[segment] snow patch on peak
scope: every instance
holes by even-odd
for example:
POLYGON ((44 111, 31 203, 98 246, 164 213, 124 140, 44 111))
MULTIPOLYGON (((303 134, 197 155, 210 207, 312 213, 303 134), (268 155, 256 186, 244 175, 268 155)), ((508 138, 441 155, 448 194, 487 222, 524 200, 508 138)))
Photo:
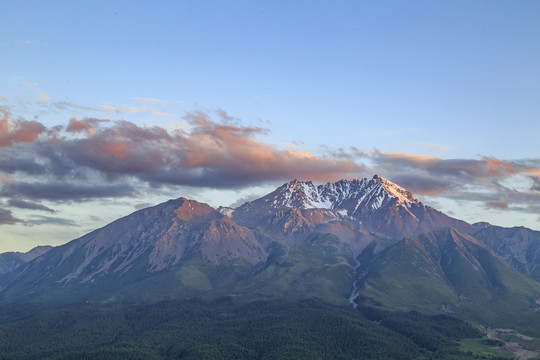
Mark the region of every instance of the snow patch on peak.
POLYGON ((285 184, 280 188, 281 190, 278 197, 277 196, 271 204, 282 207, 291 207, 303 209, 321 208, 326 209, 331 209, 331 202, 322 200, 318 188, 310 181, 303 182, 295 179, 287 184, 285 184))
POLYGON ((217 208, 217 211, 221 213, 222 215, 227 216, 230 218, 232 217, 235 210, 235 209, 230 207, 226 207, 220 206, 221 207, 217 208))
POLYGON ((386 191, 393 197, 398 199, 398 202, 403 203, 418 203, 418 201, 414 198, 410 192, 402 187, 387 180, 383 179, 382 183, 386 191))
MULTIPOLYGON (((390 203, 401 205, 408 208, 414 203, 418 204, 409 191, 375 174, 371 181, 366 178, 349 180, 342 180, 332 183, 328 183, 316 186, 310 181, 300 181, 296 179, 284 184, 272 193, 263 198, 258 202, 270 212, 276 209, 294 208, 303 210, 312 209, 323 209, 335 211, 340 210, 347 210, 347 214, 351 216, 357 212, 374 211, 390 203)), ((245 209, 250 208, 251 204, 246 204, 245 209)))

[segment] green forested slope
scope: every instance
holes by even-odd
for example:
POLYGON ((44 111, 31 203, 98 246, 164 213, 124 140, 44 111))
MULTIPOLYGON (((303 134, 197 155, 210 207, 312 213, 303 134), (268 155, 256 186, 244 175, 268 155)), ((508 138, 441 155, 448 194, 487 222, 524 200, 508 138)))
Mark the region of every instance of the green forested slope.
MULTIPOLYGON (((19 315, 25 318, 8 320, 9 307, 4 306, 0 314, 5 321, 0 326, 0 359, 33 359, 37 358, 58 359, 174 359, 398 359, 473 359, 473 355, 459 352, 457 339, 482 336, 479 331, 463 321, 445 316, 428 316, 415 313, 393 313, 367 309, 357 310, 330 305, 319 300, 289 301, 263 301, 237 305, 229 298, 209 302, 195 300, 162 302, 153 304, 125 305, 118 304, 110 305, 82 304, 31 314, 32 307, 19 315)), ((17 312, 23 308, 19 304, 17 312)))

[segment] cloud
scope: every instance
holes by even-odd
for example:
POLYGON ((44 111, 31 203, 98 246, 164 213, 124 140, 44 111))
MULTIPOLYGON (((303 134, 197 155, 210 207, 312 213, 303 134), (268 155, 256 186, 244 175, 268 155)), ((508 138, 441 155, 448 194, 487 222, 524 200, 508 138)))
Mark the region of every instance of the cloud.
POLYGON ((40 204, 34 202, 26 201, 18 199, 9 199, 8 201, 8 205, 12 207, 24 209, 37 210, 45 211, 48 212, 53 213, 56 211, 52 209, 40 204))
POLYGON ((90 136, 94 135, 95 131, 95 128, 99 126, 99 124, 103 122, 107 122, 109 120, 103 120, 92 118, 85 118, 81 120, 78 120, 74 118, 70 120, 70 121, 68 126, 66 130, 68 132, 79 132, 84 131, 90 136))
POLYGON ((352 148, 348 154, 346 149, 341 149, 343 158, 348 156, 357 160, 371 163, 371 169, 382 174, 388 174, 389 179, 412 191, 416 195, 420 195, 447 199, 464 202, 476 202, 490 209, 529 213, 540 213, 540 184, 538 175, 540 168, 540 159, 514 160, 503 160, 487 156, 483 156, 477 159, 444 159, 433 156, 420 155, 407 153, 383 153, 377 150, 363 151, 352 148))
POLYGON ((17 120, 11 120, 11 114, 6 110, 0 107, 0 147, 6 147, 18 142, 33 142, 39 135, 45 131, 45 126, 36 121, 28 121, 19 119, 17 120))
POLYGON ((50 99, 50 97, 45 94, 41 92, 37 94, 36 98, 37 102, 44 103, 49 101, 50 99))
POLYGON ((78 184, 62 182, 14 182, 10 183, 3 183, 2 191, 0 189, 0 196, 8 198, 18 198, 20 197, 40 200, 63 201, 79 201, 88 200, 94 198, 121 197, 134 195, 134 190, 130 185, 116 184, 111 185, 103 184, 78 184))
POLYGON ((457 201, 475 201, 485 206, 510 211, 540 211, 534 203, 540 203, 540 159, 504 160, 487 156, 471 159, 446 159, 433 156, 395 152, 385 153, 375 149, 346 148, 334 149, 323 148, 323 154, 306 151, 301 144, 289 144, 281 148, 261 140, 269 131, 265 128, 241 125, 241 121, 222 110, 214 111, 214 118, 202 111, 186 113, 183 119, 185 125, 175 130, 168 130, 158 126, 144 127, 128 121, 114 121, 91 118, 72 118, 67 125, 48 128, 38 122, 15 119, 4 109, 0 121, 0 170, 2 174, 0 196, 11 201, 23 201, 30 205, 46 199, 54 202, 81 201, 94 198, 114 198, 132 196, 142 189, 184 185, 195 187, 236 189, 242 187, 286 181, 294 178, 324 182, 380 174, 412 191, 415 195, 451 199, 457 201), (507 185, 518 180, 526 184, 515 189, 507 185))
POLYGON ((0 208, 0 225, 12 225, 18 223, 22 223, 23 221, 13 216, 10 210, 8 210, 0 208))
POLYGON ((114 106, 110 105, 105 105, 107 104, 101 106, 106 110, 111 111, 118 112, 118 108, 114 106))
MULTIPOLYGON (((534 173, 539 169, 530 166, 526 166, 517 161, 505 161, 489 157, 483 157, 479 159, 443 159, 432 156, 403 153, 382 153, 376 150, 367 153, 358 155, 355 157, 364 157, 374 162, 376 168, 382 169, 387 173, 392 173, 409 180, 418 177, 420 182, 425 182, 428 178, 440 184, 440 192, 447 190, 455 190, 460 186, 467 186, 471 184, 482 184, 489 187, 495 181, 506 179, 516 174, 529 175, 534 173)), ((426 187, 427 192, 433 192, 433 187, 426 187)), ((422 191, 422 186, 417 186, 419 191, 422 191)))
POLYGON ((167 117, 174 118, 178 117, 176 114, 166 113, 154 108, 151 108, 150 110, 152 114, 162 117, 167 117))
POLYGON ((135 205, 135 209, 139 210, 150 207, 151 206, 153 205, 149 203, 140 203, 135 205))
POLYGON ((93 198, 132 196, 139 186, 189 185, 195 187, 230 188, 298 178, 328 181, 352 176, 364 169, 353 160, 320 156, 298 149, 279 149, 262 141, 255 140, 254 135, 265 135, 267 129, 232 124, 238 120, 221 111, 219 120, 215 121, 203 112, 188 113, 185 117, 188 127, 181 130, 169 131, 159 127, 141 127, 127 121, 108 122, 104 120, 91 118, 71 119, 66 127, 45 128, 41 123, 33 123, 39 131, 25 138, 19 134, 30 123, 23 120, 14 121, 4 120, 5 128, 16 129, 9 132, 4 131, 5 150, 0 155, 0 170, 4 172, 0 194, 3 198, 59 201, 82 201, 93 198), (9 180, 4 174, 12 174, 9 180), (26 143, 15 143, 24 139, 26 143), (44 134, 41 139, 36 134, 44 134))
POLYGON ((492 209, 508 209, 508 205, 507 201, 504 198, 500 198, 502 199, 489 201, 486 203, 486 207, 492 209))
POLYGON ((138 113, 144 111, 144 108, 130 107, 126 105, 120 105, 120 107, 118 108, 134 113, 138 113))
POLYGON ((94 107, 81 105, 72 103, 73 102, 65 101, 56 101, 51 104, 58 110, 63 110, 71 108, 73 108, 86 111, 103 111, 102 109, 94 107))
POLYGON ((147 109, 144 107, 140 108, 136 107, 131 107, 126 105, 114 106, 105 104, 100 106, 108 111, 117 112, 117 113, 123 110, 133 113, 139 113, 144 111, 147 109))
POLYGON ((163 100, 152 98, 143 98, 137 97, 132 99, 134 100, 141 103, 156 103, 165 104, 168 102, 163 100))
POLYGON ((243 197, 230 204, 229 207, 234 208, 236 208, 242 205, 247 202, 250 202, 259 198, 265 195, 259 194, 250 194, 248 195, 243 197))
POLYGON ((449 147, 436 144, 427 143, 419 142, 415 142, 411 144, 413 145, 413 146, 421 148, 425 148, 432 151, 445 152, 447 152, 451 150, 449 147))
POLYGON ((532 184, 530 189, 531 191, 535 191, 540 192, 540 177, 535 176, 531 176, 530 179, 532 180, 532 184))
POLYGON ((77 226, 76 222, 70 219, 44 216, 37 216, 37 215, 32 217, 32 219, 26 221, 26 225, 38 225, 51 224, 65 226, 77 226))
POLYGON ((7 97, 3 96, 0 96, 0 101, 7 101, 7 97))

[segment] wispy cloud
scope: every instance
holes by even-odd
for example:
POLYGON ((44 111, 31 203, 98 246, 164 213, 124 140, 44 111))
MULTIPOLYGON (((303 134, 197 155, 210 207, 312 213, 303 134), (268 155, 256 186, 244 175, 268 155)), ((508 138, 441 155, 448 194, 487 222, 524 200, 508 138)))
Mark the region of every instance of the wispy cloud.
POLYGON ((451 150, 452 149, 446 146, 436 144, 419 142, 415 142, 410 145, 419 148, 427 149, 431 151, 443 152, 447 152, 451 150))
POLYGON ((9 206, 17 208, 35 210, 45 211, 48 212, 53 213, 56 211, 52 209, 40 204, 34 202, 21 200, 19 199, 9 199, 8 204, 9 206))
POLYGON ((145 110, 144 108, 130 107, 126 105, 120 105, 119 107, 120 109, 128 111, 134 113, 139 113, 145 110))
POLYGON ((179 115, 168 113, 166 113, 154 108, 152 108, 148 110, 150 110, 152 114, 162 117, 177 118, 178 116, 179 115))
POLYGON ((155 103, 166 104, 167 102, 168 101, 152 98, 143 98, 137 97, 132 99, 134 100, 141 103, 155 103))
POLYGON ((77 223, 71 219, 52 217, 36 215, 34 215, 31 219, 26 221, 25 224, 28 225, 36 225, 51 224, 65 226, 77 226, 77 223))
POLYGON ((47 102, 51 100, 51 98, 42 92, 41 92, 37 94, 36 98, 37 102, 42 103, 43 103, 47 102))
POLYGON ((101 112, 104 110, 103 109, 95 107, 82 105, 73 103, 69 101, 61 100, 63 101, 55 101, 51 104, 58 110, 75 109, 86 111, 94 111, 101 112))
POLYGON ((110 111, 117 112, 118 110, 118 108, 114 106, 106 104, 102 104, 104 105, 101 105, 105 110, 110 111))

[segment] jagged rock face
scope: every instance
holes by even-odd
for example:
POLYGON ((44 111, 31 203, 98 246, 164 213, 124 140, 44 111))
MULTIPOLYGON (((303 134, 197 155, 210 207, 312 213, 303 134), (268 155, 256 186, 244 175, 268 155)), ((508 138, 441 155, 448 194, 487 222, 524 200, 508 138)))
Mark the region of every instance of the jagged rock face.
POLYGON ((336 220, 340 221, 353 219, 364 229, 378 233, 382 236, 397 239, 418 234, 427 231, 451 226, 468 233, 473 232, 475 228, 463 221, 451 218, 440 212, 417 201, 409 191, 379 176, 375 175, 371 180, 363 179, 350 181, 346 180, 315 186, 311 181, 303 182, 295 180, 283 185, 271 193, 259 199, 245 204, 234 210, 232 216, 235 221, 242 225, 250 227, 265 226, 278 213, 287 209, 297 209, 301 211, 309 224, 319 224, 336 220), (318 210, 317 217, 304 215, 310 211, 314 215, 314 210, 318 210))
POLYGON ((230 218, 226 216, 220 219, 213 219, 202 234, 200 247, 202 255, 205 260, 217 263, 222 258, 226 258, 230 259, 237 258, 242 258, 253 264, 259 263, 265 259, 266 255, 265 251, 255 238, 251 231, 236 224, 230 218))
POLYGON ((473 235, 481 241, 498 255, 521 272, 530 276, 540 282, 540 232, 522 227, 506 228, 491 225, 484 223, 482 224, 475 224, 476 227, 481 229, 473 235))
POLYGON ((200 250, 204 259, 214 262, 218 261, 220 257, 230 258, 237 257, 242 257, 251 263, 257 263, 265 258, 265 250, 259 245, 250 231, 241 227, 233 222, 227 217, 205 204, 183 199, 182 204, 174 210, 175 215, 172 219, 172 223, 168 229, 156 242, 149 257, 150 271, 159 271, 178 263, 186 253, 200 250))

